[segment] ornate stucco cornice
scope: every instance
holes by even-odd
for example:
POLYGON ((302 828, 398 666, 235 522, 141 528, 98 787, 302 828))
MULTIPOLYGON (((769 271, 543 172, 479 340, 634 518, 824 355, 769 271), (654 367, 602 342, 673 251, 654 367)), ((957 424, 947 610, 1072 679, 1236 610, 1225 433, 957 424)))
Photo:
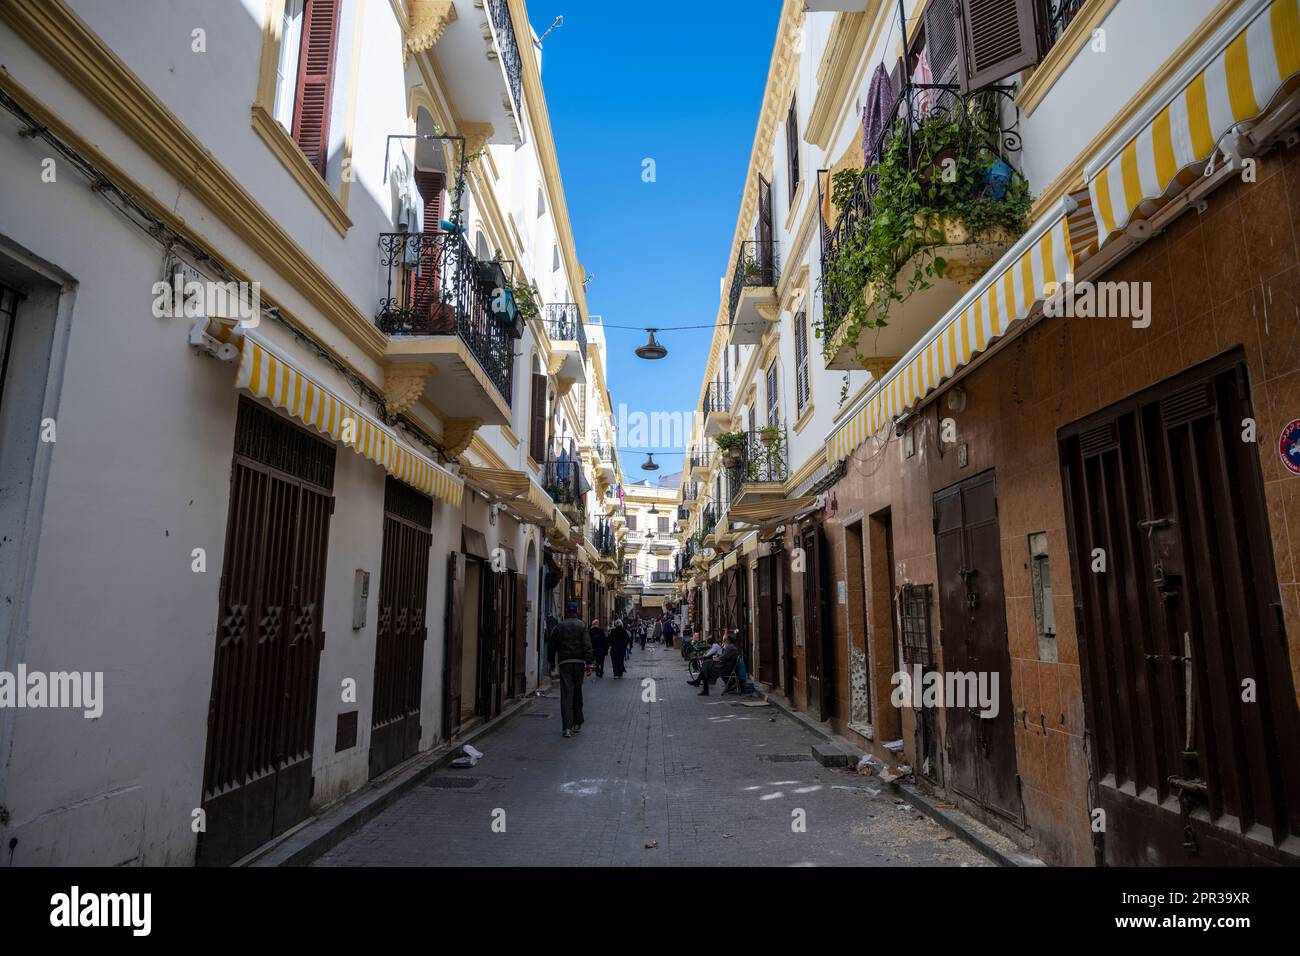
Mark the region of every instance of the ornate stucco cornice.
POLYGON ((453 0, 407 0, 407 19, 403 49, 404 66, 408 64, 411 56, 428 50, 440 39, 450 23, 458 18, 453 0))

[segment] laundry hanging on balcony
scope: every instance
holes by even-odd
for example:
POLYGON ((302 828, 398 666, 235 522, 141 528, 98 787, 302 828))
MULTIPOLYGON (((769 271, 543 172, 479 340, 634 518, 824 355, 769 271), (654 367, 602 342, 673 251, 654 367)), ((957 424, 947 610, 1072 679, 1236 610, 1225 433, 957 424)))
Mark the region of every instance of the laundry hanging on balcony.
POLYGON ((1039 219, 991 269, 864 395, 857 407, 827 439, 827 466, 834 467, 888 423, 931 393, 1029 315, 1036 303, 1049 297, 1075 268, 1067 217, 1077 204, 1067 196, 1039 219))
POLYGON ((1135 219, 1145 219, 1197 179, 1221 142, 1239 125, 1259 118, 1271 104, 1294 91, 1300 71, 1300 4, 1295 0, 1254 0, 1242 6, 1188 66, 1171 84, 1177 92, 1163 98, 1165 105, 1133 135, 1126 130, 1084 170, 1100 230, 1101 244, 1135 219))
POLYGON ((245 333, 235 385, 283 409, 296 418, 386 469, 389 474, 422 492, 458 507, 462 501, 463 483, 460 478, 407 445, 389 428, 374 420, 298 369, 264 342, 245 333))

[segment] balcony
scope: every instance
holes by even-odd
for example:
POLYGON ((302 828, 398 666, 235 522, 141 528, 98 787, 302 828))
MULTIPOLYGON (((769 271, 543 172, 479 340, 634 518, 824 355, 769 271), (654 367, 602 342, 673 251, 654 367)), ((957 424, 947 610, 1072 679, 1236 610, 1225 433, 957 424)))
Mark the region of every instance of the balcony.
MULTIPOLYGON (((434 10, 428 15, 441 19, 433 52, 441 81, 448 93, 463 124, 474 124, 487 134, 487 143, 518 145, 523 143, 522 52, 507 0, 454 0, 449 10, 438 13, 439 4, 428 5, 434 10)), ((422 14, 421 5, 408 3, 407 7, 417 21, 408 32, 408 50, 421 48, 423 39, 438 29, 418 21, 422 14)))
POLYGON ((1026 181, 1006 160, 1020 149, 1019 122, 1010 87, 996 86, 965 95, 955 86, 908 84, 900 93, 890 122, 876 139, 865 170, 840 172, 829 186, 839 216, 822 250, 822 317, 818 325, 827 369, 866 369, 879 379, 1002 256, 1024 229, 1030 202, 1026 181))
POLYGON ((552 347, 552 373, 558 377, 573 382, 586 384, 587 347, 585 329, 578 305, 574 303, 547 304, 544 314, 544 322, 552 347))
POLYGON ((577 461, 548 459, 543 467, 543 487, 546 492, 565 515, 574 524, 581 528, 585 515, 585 493, 588 489, 581 473, 581 467, 577 461))
POLYGON ((1086 5, 1089 0, 1045 0, 1044 18, 1045 22, 1045 33, 1048 40, 1048 47, 1053 46, 1060 40, 1080 9, 1086 5))
POLYGON ((609 443, 601 441, 598 435, 593 432, 589 442, 597 473, 607 479, 612 480, 615 476, 614 455, 613 446, 609 443))
POLYGON ((694 502, 698 500, 700 492, 699 482, 693 480, 683 481, 681 486, 682 500, 688 503, 694 502))
POLYGON ((777 244, 772 240, 750 240, 742 243, 731 282, 729 307, 730 341, 733 345, 758 345, 779 320, 779 310, 776 287, 779 279, 777 257, 777 244))
POLYGON ((655 585, 668 584, 676 583, 677 575, 674 571, 656 571, 651 572, 651 583, 655 585))
POLYGON ((705 423, 704 435, 707 439, 729 429, 731 421, 731 408, 732 400, 730 383, 725 381, 714 381, 706 385, 702 406, 705 423))
POLYGON ((379 235, 380 266, 386 277, 385 291, 376 314, 376 326, 390 338, 385 357, 394 366, 409 365, 424 372, 424 392, 446 418, 477 418, 484 424, 509 424, 514 361, 513 321, 509 315, 492 310, 504 300, 499 291, 512 285, 513 262, 478 261, 462 234, 449 232, 397 233, 379 235))
POLYGON ((710 449, 697 449, 691 452, 689 463, 690 473, 693 478, 703 482, 707 482, 712 472, 715 456, 710 449))
POLYGON ((788 477, 786 434, 784 428, 775 426, 748 433, 743 444, 730 450, 732 454, 727 462, 731 505, 735 507, 773 498, 783 497, 785 483, 788 477))

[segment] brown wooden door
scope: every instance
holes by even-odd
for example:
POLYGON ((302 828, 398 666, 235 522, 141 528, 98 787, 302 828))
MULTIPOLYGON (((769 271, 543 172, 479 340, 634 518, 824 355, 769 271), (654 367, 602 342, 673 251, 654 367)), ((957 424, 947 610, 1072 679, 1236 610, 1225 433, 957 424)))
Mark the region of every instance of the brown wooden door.
POLYGON ((1100 841, 1106 862, 1121 865, 1300 863, 1300 730, 1256 445, 1242 441, 1242 421, 1253 418, 1247 372, 1235 351, 1062 430, 1060 437, 1086 716, 1093 764, 1095 804, 1106 812, 1100 841))
POLYGON ((825 606, 824 557, 824 536, 820 525, 814 524, 802 529, 800 537, 800 545, 804 553, 803 594, 803 611, 805 662, 805 680, 808 711, 819 721, 828 719, 830 711, 828 684, 833 675, 826 674, 825 659, 826 641, 831 637, 825 630, 829 619, 825 606))
POLYGON ((197 863, 225 866, 307 817, 313 785, 312 766, 319 656, 324 640, 321 619, 335 455, 335 448, 248 399, 241 399, 238 414, 207 738, 202 802, 207 825, 198 842, 197 863))
POLYGON ((431 545, 432 500, 391 477, 386 482, 381 574, 379 593, 369 770, 372 779, 417 752, 421 733, 420 717, 424 648, 427 635, 426 621, 429 557, 431 545))
POLYGON ((780 629, 779 637, 783 663, 782 672, 783 690, 787 698, 792 700, 795 672, 794 635, 794 608, 790 585, 788 560, 783 558, 779 566, 780 572, 777 588, 780 599, 778 610, 780 629))
POLYGON ((1010 665, 997 512, 995 473, 988 471, 934 495, 934 524, 939 582, 940 631, 944 671, 978 675, 989 681, 997 674, 997 715, 983 718, 978 702, 967 701, 962 708, 947 703, 947 751, 953 788, 987 808, 1022 824, 1023 817, 1014 740, 1010 665))
POLYGON ((513 574, 515 598, 514 609, 514 622, 512 640, 512 682, 509 696, 520 697, 526 693, 526 669, 527 617, 526 613, 528 597, 527 590, 527 578, 525 574, 513 574))
POLYGON ((448 557, 448 581, 445 623, 445 646, 443 676, 443 738, 450 740, 460 725, 461 703, 463 634, 464 618, 463 608, 466 571, 466 556, 462 553, 452 552, 448 557))
POLYGON ((775 685, 777 681, 777 632, 778 628, 776 590, 777 585, 776 574, 779 557, 766 556, 758 558, 756 570, 756 605, 755 626, 758 657, 756 669, 759 680, 769 685, 775 685))

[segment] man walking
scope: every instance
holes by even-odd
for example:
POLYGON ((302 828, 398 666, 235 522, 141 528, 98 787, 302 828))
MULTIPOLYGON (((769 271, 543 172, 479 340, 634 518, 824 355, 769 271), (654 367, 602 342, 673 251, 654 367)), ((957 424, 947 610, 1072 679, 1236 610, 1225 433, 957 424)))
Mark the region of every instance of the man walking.
POLYGON ((621 619, 617 619, 609 633, 610 649, 614 678, 619 679, 623 677, 625 669, 625 656, 631 645, 631 636, 625 628, 621 619))
POLYGON ((589 630, 578 617, 578 602, 570 600, 566 606, 566 618, 554 628, 548 649, 550 669, 554 672, 558 661, 561 690, 562 737, 568 738, 581 731, 583 720, 583 708, 582 689, 585 668, 594 661, 594 653, 589 630))

